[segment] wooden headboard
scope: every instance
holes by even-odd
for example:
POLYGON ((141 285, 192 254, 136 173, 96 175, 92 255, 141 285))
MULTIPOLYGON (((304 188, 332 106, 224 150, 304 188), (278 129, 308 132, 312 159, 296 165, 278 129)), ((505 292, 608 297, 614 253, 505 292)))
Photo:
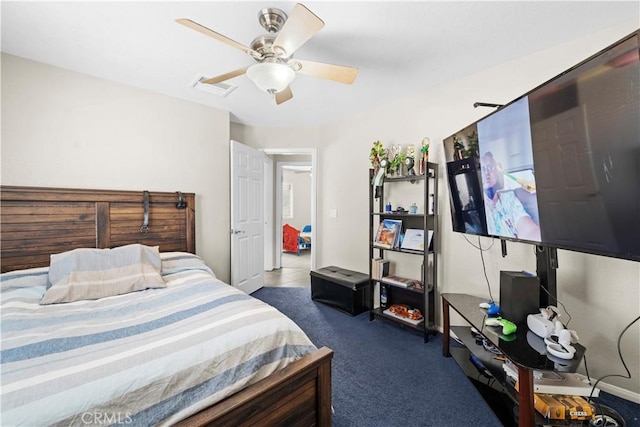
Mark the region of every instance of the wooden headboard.
POLYGON ((2 272, 26 268, 48 266, 50 255, 81 247, 98 248, 109 248, 135 243, 161 247, 159 251, 179 251, 195 253, 195 193, 148 192, 148 232, 142 232, 145 191, 127 191, 0 186, 1 209, 0 214, 0 268, 2 272), (178 208, 179 194, 182 202, 178 208))

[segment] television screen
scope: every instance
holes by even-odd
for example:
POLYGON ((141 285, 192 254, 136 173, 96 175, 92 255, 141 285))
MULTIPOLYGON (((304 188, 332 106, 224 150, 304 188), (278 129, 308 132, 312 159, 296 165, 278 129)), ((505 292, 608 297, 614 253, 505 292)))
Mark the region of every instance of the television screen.
POLYGON ((549 245, 605 254, 609 253, 626 258, 640 255, 640 68, 638 35, 636 34, 534 91, 529 97, 535 168, 537 173, 541 220, 544 224, 543 241, 549 245))
POLYGON ((640 261, 640 75, 639 36, 636 32, 519 98, 444 140, 449 182, 454 231, 537 243, 549 246, 640 261))
POLYGON ((487 235, 487 231, 481 182, 479 159, 476 151, 477 145, 477 133, 475 124, 459 133, 470 138, 472 148, 465 151, 462 137, 455 135, 449 138, 451 151, 450 156, 456 159, 447 163, 447 170, 449 182, 453 225, 454 231, 479 235, 487 235))
POLYGON ((504 108, 478 122, 477 126, 486 226, 489 235, 537 242, 541 242, 532 145, 528 97, 523 97, 504 108))

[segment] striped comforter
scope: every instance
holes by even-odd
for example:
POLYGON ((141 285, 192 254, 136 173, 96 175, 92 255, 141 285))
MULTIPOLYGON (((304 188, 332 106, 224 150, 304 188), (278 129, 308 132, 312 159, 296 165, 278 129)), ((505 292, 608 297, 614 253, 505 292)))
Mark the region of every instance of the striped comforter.
MULTIPOLYGON (((166 255, 163 259, 163 276, 168 286, 164 289, 152 289, 95 300, 43 306, 39 304, 47 284, 47 268, 1 274, 1 426, 81 425, 169 425, 213 404, 317 349, 299 327, 275 309, 216 279, 209 269, 196 262, 192 268, 183 263, 177 268, 165 268, 166 255)), ((195 256, 188 254, 178 255, 184 260, 195 256)))

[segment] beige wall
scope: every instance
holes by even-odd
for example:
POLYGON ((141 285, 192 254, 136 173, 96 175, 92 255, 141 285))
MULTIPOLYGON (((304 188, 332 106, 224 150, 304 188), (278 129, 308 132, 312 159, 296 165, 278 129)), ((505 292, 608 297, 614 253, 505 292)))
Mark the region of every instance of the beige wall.
POLYGON ((311 178, 307 172, 298 172, 290 170, 283 170, 283 183, 288 183, 292 185, 293 193, 293 217, 284 219, 282 221, 300 230, 306 225, 311 224, 311 178))
POLYGON ((245 126, 237 123, 230 123, 230 130, 231 139, 258 149, 265 148, 313 148, 318 146, 319 142, 318 128, 314 127, 269 128, 245 126))
MULTIPOLYGON (((479 252, 466 241, 463 235, 452 232, 444 164, 442 140, 490 112, 490 109, 473 109, 475 101, 501 103, 509 102, 634 30, 637 23, 632 20, 626 24, 543 51, 443 85, 417 92, 413 96, 347 118, 342 122, 320 127, 315 138, 306 130, 287 129, 287 141, 318 148, 318 246, 318 267, 335 265, 364 272, 368 271, 368 153, 373 141, 380 140, 387 146, 395 143, 419 145, 426 135, 431 138, 431 160, 440 163, 440 193, 439 292, 461 292, 487 297, 488 293, 479 252), (339 212, 337 218, 330 218, 329 213, 333 208, 339 212)), ((596 378, 613 373, 625 373, 616 350, 616 341, 625 326, 637 316, 640 305, 640 263, 559 250, 558 296, 570 312, 572 319, 569 326, 577 330, 582 344, 587 347, 587 360, 591 376, 596 378)), ((535 270, 535 256, 531 245, 508 243, 508 257, 502 258, 499 243, 484 254, 493 297, 499 298, 499 271, 504 270, 535 270)), ((609 378, 603 382, 610 384, 608 391, 639 402, 640 382, 639 328, 636 324, 624 336, 622 350, 633 379, 609 378)), ((258 130, 232 124, 232 133, 249 145, 257 147, 275 147, 290 146, 271 136, 285 133, 267 129, 258 130)), ((492 239, 483 239, 483 248, 492 245, 492 239)))
POLYGON ((228 112, 180 100, 8 55, 2 53, 2 184, 9 185, 136 190, 196 192, 196 252, 202 256, 223 280, 229 281, 229 121, 228 112))

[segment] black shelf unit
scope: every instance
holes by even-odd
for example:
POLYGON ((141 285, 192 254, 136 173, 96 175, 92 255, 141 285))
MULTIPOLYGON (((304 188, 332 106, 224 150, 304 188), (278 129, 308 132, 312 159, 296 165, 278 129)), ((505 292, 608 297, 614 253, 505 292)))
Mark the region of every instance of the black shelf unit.
POLYGON ((428 162, 425 174, 408 176, 390 177, 385 178, 376 200, 375 196, 376 192, 372 183, 375 171, 370 170, 369 175, 369 274, 372 287, 371 298, 370 320, 381 319, 391 321, 415 331, 422 333, 425 344, 429 339, 429 335, 437 333, 436 313, 435 306, 437 287, 437 253, 436 249, 438 240, 437 224, 438 202, 438 164, 428 162), (402 256, 422 257, 420 276, 424 290, 406 288, 382 282, 373 278, 373 257, 385 258, 385 252, 403 254, 402 256), (381 248, 374 245, 374 237, 380 223, 384 219, 398 219, 403 221, 403 233, 407 228, 427 230, 434 232, 429 246, 428 233, 424 233, 425 238, 424 247, 428 250, 390 249, 381 248), (392 212, 385 212, 385 187, 396 184, 402 182, 408 182, 416 187, 415 194, 423 200, 424 211, 415 213, 404 212, 400 213, 392 212), (417 325, 394 316, 387 315, 383 311, 392 304, 405 304, 420 310, 424 317, 417 325), (381 286, 385 286, 387 290, 387 307, 381 307, 379 294, 375 302, 376 289, 380 290, 381 286))
POLYGON ((552 426, 561 425, 583 426, 582 422, 567 423, 559 420, 546 419, 533 408, 533 371, 555 371, 560 367, 562 372, 575 372, 580 364, 586 348, 579 344, 575 344, 576 354, 572 360, 564 360, 541 354, 536 348, 541 338, 536 336, 525 327, 519 327, 513 336, 505 337, 499 334, 499 328, 485 326, 486 312, 479 308, 479 304, 487 301, 478 297, 464 294, 442 293, 443 313, 443 355, 454 359, 468 377, 481 382, 482 376, 469 360, 471 354, 480 360, 493 377, 494 382, 486 382, 480 386, 474 382, 476 387, 506 427, 552 426), (499 350, 503 356, 512 361, 517 368, 519 381, 519 391, 515 389, 515 381, 508 377, 502 367, 502 361, 495 358, 495 354, 486 350, 482 345, 478 345, 471 331, 472 327, 499 350), (451 326, 448 313, 451 309, 456 311, 470 326, 451 326), (458 338, 460 345, 451 345, 450 340, 451 331, 458 338))

